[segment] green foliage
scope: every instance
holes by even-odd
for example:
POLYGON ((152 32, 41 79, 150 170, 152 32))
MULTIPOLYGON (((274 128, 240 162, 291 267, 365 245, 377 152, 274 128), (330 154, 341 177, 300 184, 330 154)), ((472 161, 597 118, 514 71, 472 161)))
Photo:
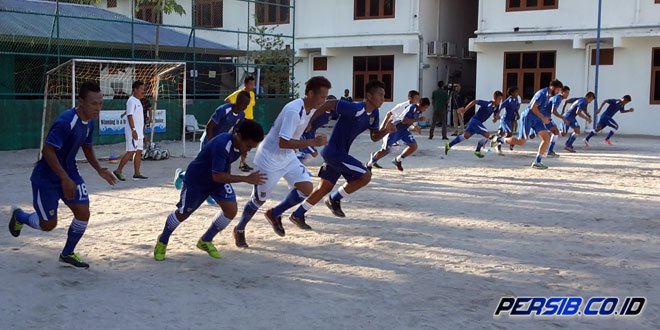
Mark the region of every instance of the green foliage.
POLYGON ((139 8, 137 6, 145 4, 151 4, 156 6, 156 8, 161 8, 161 12, 165 14, 170 14, 175 13, 181 15, 187 14, 184 7, 178 4, 176 0, 136 0, 136 12, 139 8))
MULTIPOLYGON (((98 5, 100 1, 101 0, 59 0, 59 2, 68 3, 73 3, 90 5, 91 4, 98 5)), ((50 1, 57 2, 57 0, 56 0, 52 0, 50 1)))
POLYGON ((266 34, 275 34, 274 30, 277 26, 251 26, 249 29, 251 42, 257 44, 259 48, 254 50, 250 50, 249 57, 257 64, 263 65, 261 69, 262 76, 265 83, 266 92, 269 94, 289 94, 293 92, 295 97, 298 97, 297 92, 299 85, 294 79, 292 67, 301 60, 294 60, 292 49, 287 48, 282 34, 274 35, 263 35, 266 34))

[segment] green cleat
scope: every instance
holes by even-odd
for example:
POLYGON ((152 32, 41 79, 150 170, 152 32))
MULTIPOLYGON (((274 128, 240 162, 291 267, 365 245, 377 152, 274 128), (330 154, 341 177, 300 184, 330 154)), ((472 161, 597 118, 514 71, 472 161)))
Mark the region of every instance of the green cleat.
POLYGON ((535 163, 537 162, 533 163, 531 167, 535 169, 538 169, 543 170, 548 169, 548 166, 547 166, 542 163, 535 163))
POLYGON ((60 253, 59 260, 60 262, 65 263, 78 268, 82 268, 87 269, 89 268, 89 264, 85 263, 81 259, 77 254, 73 253, 71 255, 65 256, 61 254, 60 253))
POLYGON ((207 242, 203 241, 200 239, 197 243, 197 248, 208 253, 211 257, 218 259, 222 258, 222 256, 219 252, 215 247, 212 242, 207 242))
POLYGON ((451 148, 449 144, 447 143, 446 143, 444 148, 445 154, 446 156, 448 153, 448 152, 451 148))
POLYGON ((115 170, 116 171, 113 171, 114 176, 120 181, 126 181, 126 180, 123 174, 122 173, 115 170))
POLYGON ((162 243, 160 240, 160 234, 157 240, 157 243, 154 249, 154 259, 157 261, 163 261, 165 258, 166 254, 167 244, 162 243))
POLYGON ((9 230, 10 234, 14 237, 18 237, 24 225, 17 221, 16 214, 23 211, 19 208, 15 208, 12 212, 12 215, 9 222, 9 230))
POLYGON ((474 151, 474 155, 478 157, 478 158, 482 158, 486 157, 480 152, 482 151, 474 151))

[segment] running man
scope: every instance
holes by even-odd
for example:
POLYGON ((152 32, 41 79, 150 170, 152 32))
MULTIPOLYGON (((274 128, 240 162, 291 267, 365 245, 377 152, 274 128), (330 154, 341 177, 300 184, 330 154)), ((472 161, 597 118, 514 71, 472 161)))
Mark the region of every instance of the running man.
POLYGON ((9 233, 16 238, 20 235, 23 225, 42 231, 52 231, 58 224, 58 203, 61 199, 72 212, 74 217, 68 230, 66 243, 58 261, 80 268, 89 268, 89 264, 85 262, 73 251, 85 232, 90 218, 89 199, 88 191, 84 181, 80 175, 76 163, 76 155, 81 147, 88 162, 107 183, 115 185, 117 178, 106 168, 101 167, 94 153, 93 146, 94 120, 98 120, 103 104, 103 95, 98 84, 86 81, 80 87, 78 98, 78 107, 66 110, 58 116, 50 128, 42 150, 42 156, 36 164, 31 177, 33 196, 34 213, 27 213, 19 208, 14 208, 9 224, 9 233))
MULTIPOLYGON (((552 115, 557 117, 563 119, 562 115, 558 110, 562 103, 564 99, 568 98, 570 94, 570 86, 562 86, 562 92, 552 97, 550 101, 546 106, 550 108, 551 118, 550 124, 546 125, 547 129, 551 132, 551 140, 547 155, 553 157, 559 157, 559 155, 554 152, 554 148, 558 139, 561 134, 559 129, 552 119, 552 115)), ((543 112, 547 114, 547 110, 543 112)))
POLYGON ((573 145, 574 142, 580 134, 581 129, 577 120, 578 116, 586 120, 588 124, 591 124, 592 120, 587 110, 589 105, 595 98, 595 94, 592 92, 588 92, 584 98, 580 98, 567 100, 562 111, 563 112, 562 135, 567 134, 569 129, 573 131, 566 141, 565 150, 572 153, 576 152, 573 145), (565 110, 570 101, 571 106, 567 112, 565 110))
POLYGON ((606 138, 605 141, 608 145, 612 145, 611 138, 615 134, 619 127, 618 123, 613 118, 614 115, 619 112, 624 113, 634 112, 634 108, 631 108, 625 111, 625 105, 631 102, 631 95, 626 95, 620 99, 610 99, 603 101, 600 107, 593 116, 595 116, 599 113, 607 103, 608 107, 598 120, 598 127, 587 136, 584 141, 587 148, 589 147, 589 140, 604 128, 609 126, 611 129, 606 138))
MULTIPOLYGON (((515 87, 510 87, 507 91, 508 98, 502 102, 500 110, 505 110, 503 117, 501 111, 500 112, 501 117, 499 130, 498 131, 498 136, 505 138, 509 138, 513 136, 514 126, 516 122, 520 117, 519 112, 520 105, 519 88, 514 86, 515 87)), ((499 153, 502 154, 502 145, 498 144, 497 148, 499 153)), ((513 150, 513 145, 510 145, 511 150, 513 150)))
POLYGON ((165 259, 167 247, 171 235, 176 228, 193 214, 208 197, 213 198, 219 205, 221 209, 214 218, 209 228, 197 242, 197 248, 208 253, 213 259, 222 257, 212 242, 215 236, 227 227, 229 223, 237 214, 237 208, 236 196, 231 183, 243 182, 254 185, 264 184, 266 176, 258 171, 246 176, 231 175, 231 166, 239 157, 257 146, 264 138, 263 128, 253 120, 246 120, 239 124, 235 132, 222 133, 206 144, 187 168, 183 186, 176 211, 170 213, 165 223, 164 229, 158 237, 154 252, 154 259, 161 262, 165 259))
POLYGON ((464 108, 458 114, 462 116, 466 112, 476 105, 480 107, 475 113, 466 126, 464 133, 462 135, 458 135, 454 140, 449 143, 445 144, 445 155, 447 155, 450 149, 455 145, 469 138, 474 135, 480 135, 485 137, 478 142, 474 155, 480 158, 484 158, 484 156, 481 152, 482 147, 493 137, 488 131, 484 125, 484 122, 494 115, 493 123, 500 119, 499 118, 500 105, 503 98, 503 93, 500 91, 495 91, 491 101, 481 100, 473 100, 464 108))

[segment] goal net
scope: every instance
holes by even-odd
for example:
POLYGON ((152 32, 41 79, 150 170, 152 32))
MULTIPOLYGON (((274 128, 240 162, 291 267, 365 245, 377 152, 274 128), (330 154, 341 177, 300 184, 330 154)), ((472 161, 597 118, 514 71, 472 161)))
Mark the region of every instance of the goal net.
POLYGON ((124 136, 126 101, 131 96, 133 82, 139 80, 145 83, 145 94, 142 105, 151 105, 150 111, 145 114, 146 137, 145 150, 157 140, 181 140, 181 155, 185 157, 186 77, 186 64, 182 62, 151 62, 72 59, 47 72, 42 119, 41 142, 42 147, 50 127, 59 114, 66 110, 76 106, 78 88, 82 83, 90 81, 99 83, 104 99, 103 109, 95 128, 94 144, 124 143, 124 136))

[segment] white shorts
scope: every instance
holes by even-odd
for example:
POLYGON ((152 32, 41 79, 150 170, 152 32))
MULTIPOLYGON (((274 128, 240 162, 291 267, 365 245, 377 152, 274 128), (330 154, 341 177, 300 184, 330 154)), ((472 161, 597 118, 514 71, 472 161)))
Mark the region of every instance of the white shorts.
POLYGON ((258 171, 267 176, 266 182, 262 185, 256 186, 253 194, 253 198, 257 198, 259 201, 264 202, 269 199, 272 191, 276 186, 280 179, 280 178, 284 178, 291 189, 296 183, 305 182, 312 182, 311 175, 305 166, 293 154, 293 157, 288 157, 286 163, 282 167, 274 169, 263 165, 255 159, 255 166, 258 171))
POLYGON ((144 137, 142 137, 138 136, 138 140, 133 140, 132 136, 132 132, 131 134, 127 134, 125 135, 126 143, 126 151, 129 152, 136 152, 134 151, 140 150, 140 151, 144 150, 144 137))

